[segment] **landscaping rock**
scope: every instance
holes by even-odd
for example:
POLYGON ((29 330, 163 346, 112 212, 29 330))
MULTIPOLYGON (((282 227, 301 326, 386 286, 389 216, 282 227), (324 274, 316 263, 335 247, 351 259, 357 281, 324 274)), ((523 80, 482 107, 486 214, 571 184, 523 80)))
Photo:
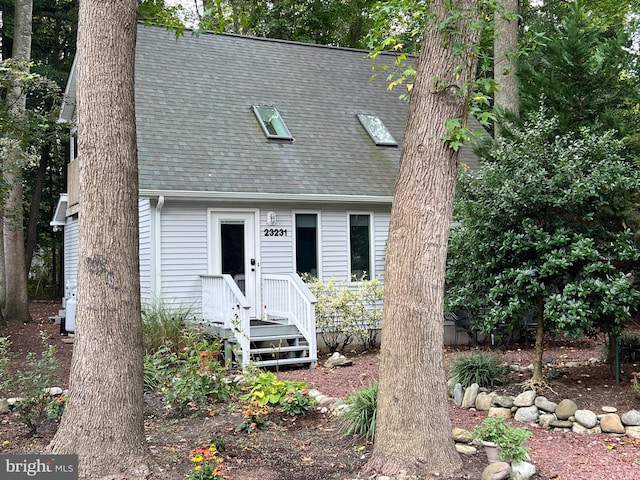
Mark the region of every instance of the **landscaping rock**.
POLYGON ((532 476, 536 474, 536 468, 533 464, 524 461, 522 462, 511 463, 511 469, 510 480, 529 480, 532 476))
POLYGON ((468 387, 465 391, 462 402, 461 407, 467 409, 475 406, 475 401, 477 396, 479 392, 479 386, 476 382, 468 387))
POLYGON ((544 396, 537 396, 533 404, 539 409, 550 413, 554 413, 557 407, 557 403, 550 401, 544 396))
POLYGON ((574 426, 574 422, 567 420, 562 420, 558 419, 551 422, 550 422, 549 426, 554 428, 565 429, 570 429, 574 426))
POLYGON ((0 414, 5 414, 9 412, 10 410, 9 404, 7 400, 8 399, 0 399, 0 414))
POLYGON ((453 396, 454 404, 457 406, 461 406, 462 404, 464 394, 462 386, 460 383, 456 383, 453 390, 453 396))
POLYGON ((460 444, 456 443, 455 446, 456 450, 461 454, 468 455, 475 455, 477 452, 477 448, 467 444, 460 444))
POLYGON ((63 392, 62 388, 58 387, 51 387, 47 389, 46 389, 48 394, 51 396, 59 396, 63 394, 63 392))
POLYGON ((506 418, 510 418, 511 416, 511 408, 491 407, 488 412, 488 417, 497 417, 501 416, 506 418))
POLYGON ((503 462, 496 462, 488 465, 483 471, 481 479, 484 480, 503 480, 509 478, 511 471, 511 467, 509 463, 503 462))
POLYGON ((576 422, 575 421, 571 429, 572 432, 578 434, 598 434, 602 433, 601 429, 600 429, 599 425, 592 428, 586 428, 580 424, 576 422))
POLYGON ((598 420, 596 414, 589 410, 577 410, 574 415, 576 422, 587 429, 590 429, 594 427, 598 424, 598 420))
POLYGON ((502 396, 498 395, 500 396, 495 396, 493 399, 493 405, 498 406, 498 407, 509 408, 513 407, 513 398, 508 396, 502 396))
POLYGON ((491 394, 484 392, 480 392, 476 398, 475 402, 475 406, 478 411, 487 411, 491 408, 492 404, 493 397, 491 394))
POLYGON ((555 412, 556 416, 559 420, 566 420, 573 416, 577 410, 577 405, 573 400, 569 399, 563 399, 558 405, 555 412))
POLYGON ((535 405, 531 405, 533 406, 518 408, 514 416, 514 419, 519 422, 524 423, 536 422, 539 417, 539 410, 535 405))
POLYGON ((538 423, 541 427, 545 428, 549 428, 550 427, 550 423, 556 420, 558 420, 557 419, 554 414, 544 413, 539 416, 538 423))
POLYGON ((605 406, 601 407, 601 410, 606 413, 615 413, 617 412, 617 408, 612 406, 605 406))
POLYGON ((472 433, 465 429, 456 427, 452 429, 452 437, 456 443, 471 443, 473 439, 472 433))
POLYGON ((600 421, 600 427, 603 433, 607 433, 624 434, 625 430, 620 418, 616 413, 610 413, 603 416, 600 421))
POLYGON ((523 392, 516 397, 513 402, 513 405, 517 407, 528 407, 533 406, 536 398, 536 392, 533 390, 528 390, 523 392))
POLYGON ((627 435, 632 438, 640 438, 640 426, 627 426, 625 429, 626 436, 627 435))
POLYGON ((310 391, 309 389, 308 396, 311 398, 315 398, 321 394, 321 393, 319 390, 315 389, 311 389, 310 391))
POLYGON ((338 352, 334 352, 329 359, 326 360, 324 364, 325 368, 344 367, 352 365, 352 361, 348 359, 343 355, 338 352))
POLYGON ((640 426, 640 411, 636 410, 630 410, 622 415, 621 419, 622 423, 626 426, 640 426))

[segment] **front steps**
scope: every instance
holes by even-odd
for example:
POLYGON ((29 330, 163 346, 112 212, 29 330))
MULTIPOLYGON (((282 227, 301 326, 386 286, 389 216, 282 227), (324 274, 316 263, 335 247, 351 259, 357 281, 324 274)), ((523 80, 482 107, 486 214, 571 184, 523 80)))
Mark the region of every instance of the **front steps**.
MULTIPOLYGON (((281 323, 276 319, 263 320, 257 319, 251 319, 249 336, 250 342, 250 361, 259 368, 276 367, 287 365, 296 365, 314 368, 316 364, 316 359, 310 358, 310 348, 304 337, 295 326, 281 323)), ((236 356, 235 360, 239 363, 241 359, 236 357, 243 355, 238 350, 237 344, 231 331, 222 327, 211 327, 207 329, 210 333, 225 339, 225 347, 224 352, 233 352, 236 356)))

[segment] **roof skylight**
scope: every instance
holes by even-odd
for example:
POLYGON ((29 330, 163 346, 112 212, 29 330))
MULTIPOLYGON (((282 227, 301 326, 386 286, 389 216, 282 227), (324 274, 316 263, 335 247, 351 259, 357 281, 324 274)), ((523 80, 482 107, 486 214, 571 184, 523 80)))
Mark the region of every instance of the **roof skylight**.
POLYGON ((396 141, 382 121, 378 116, 371 114, 357 114, 358 119, 376 145, 383 146, 396 146, 398 145, 396 141))
POLYGON ((274 139, 293 140, 293 138, 276 107, 270 106, 254 106, 252 108, 267 138, 274 139))

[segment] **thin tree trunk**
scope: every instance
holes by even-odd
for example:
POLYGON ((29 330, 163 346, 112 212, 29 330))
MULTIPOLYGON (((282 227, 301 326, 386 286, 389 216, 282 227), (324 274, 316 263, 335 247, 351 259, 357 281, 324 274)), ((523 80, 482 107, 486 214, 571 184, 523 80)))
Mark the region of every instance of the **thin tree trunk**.
MULTIPOLYGON (((31 320, 28 307, 28 288, 25 261, 25 254, 23 220, 23 202, 22 169, 21 162, 24 157, 22 146, 18 147, 19 142, 15 143, 5 162, 4 175, 8 190, 3 213, 5 276, 5 315, 8 320, 27 322, 31 320)), ((12 57, 15 61, 29 62, 31 53, 32 12, 33 8, 32 0, 17 0, 15 8, 15 24, 12 57)), ((26 110, 26 98, 23 92, 16 88, 7 93, 8 103, 18 112, 26 110)))
POLYGON ((31 201, 30 212, 27 231, 27 235, 25 251, 25 260, 26 274, 28 275, 32 263, 35 247, 37 241, 38 223, 40 215, 40 206, 44 187, 45 179, 51 156, 51 146, 48 142, 42 149, 36 181, 33 194, 31 201))
POLYGON ((80 4, 77 69, 77 110, 80 180, 78 278, 75 340, 71 369, 69 398, 60 426, 49 447, 53 453, 77 453, 81 478, 145 478, 148 474, 148 452, 144 432, 142 367, 143 359, 138 252, 138 180, 134 98, 134 67, 138 4, 136 0, 85 0, 80 4))
MULTIPOLYGON (((518 0, 498 0, 494 17, 495 21, 494 50, 494 77, 498 85, 497 90, 494 95, 495 106, 498 112, 508 112, 517 117, 519 113, 519 94, 517 81, 515 56, 518 46, 518 0)), ((495 134, 499 134, 498 127, 495 134)))
MULTIPOLYGON (((476 8, 475 0, 455 1, 453 7, 464 11, 463 19, 456 27, 460 35, 452 39, 434 27, 427 27, 418 63, 391 215, 385 269, 385 295, 375 441, 373 454, 364 471, 392 475, 404 470, 409 474, 427 475, 431 473, 450 474, 458 472, 462 465, 451 435, 443 357, 444 324, 443 319, 444 277, 449 232, 458 166, 458 155, 441 140, 446 131, 445 122, 454 118, 466 119, 467 99, 459 93, 462 83, 474 80, 475 59, 469 51, 457 58, 451 49, 459 41, 470 49, 478 35, 468 27, 476 8), (434 78, 441 79, 447 87, 436 91, 434 78)), ((433 23, 438 24, 452 15, 443 1, 436 1, 432 3, 433 23)))
POLYGON ((544 348, 544 300, 542 296, 536 298, 536 320, 537 324, 535 346, 535 352, 533 364, 534 368, 532 379, 530 381, 532 386, 544 384, 542 361, 544 348))

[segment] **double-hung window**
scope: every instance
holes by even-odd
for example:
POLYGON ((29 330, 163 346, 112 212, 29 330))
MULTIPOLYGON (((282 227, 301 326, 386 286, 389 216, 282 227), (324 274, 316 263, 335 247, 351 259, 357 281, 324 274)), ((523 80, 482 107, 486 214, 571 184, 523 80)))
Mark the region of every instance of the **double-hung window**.
POLYGON ((349 214, 349 241, 350 263, 350 274, 353 280, 370 280, 372 271, 371 258, 371 215, 367 214, 349 214))
POLYGON ((318 278, 318 214, 298 213, 295 216, 296 254, 296 271, 300 274, 307 274, 318 278))

